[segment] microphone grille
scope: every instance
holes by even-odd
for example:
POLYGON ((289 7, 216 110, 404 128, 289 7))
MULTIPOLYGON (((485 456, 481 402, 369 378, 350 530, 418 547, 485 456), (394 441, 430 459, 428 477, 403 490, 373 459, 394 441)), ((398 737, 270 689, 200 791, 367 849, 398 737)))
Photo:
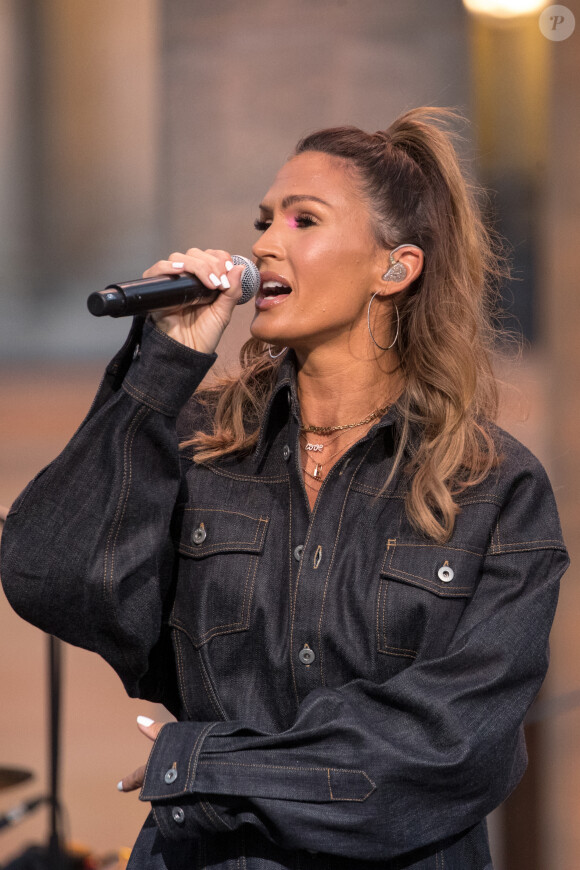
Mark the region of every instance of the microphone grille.
POLYGON ((241 284, 242 288, 242 295, 237 304, 239 305, 247 302, 257 293, 260 286, 260 274, 255 264, 247 258, 240 255, 233 255, 232 258, 233 265, 244 265, 245 268, 242 274, 241 284))

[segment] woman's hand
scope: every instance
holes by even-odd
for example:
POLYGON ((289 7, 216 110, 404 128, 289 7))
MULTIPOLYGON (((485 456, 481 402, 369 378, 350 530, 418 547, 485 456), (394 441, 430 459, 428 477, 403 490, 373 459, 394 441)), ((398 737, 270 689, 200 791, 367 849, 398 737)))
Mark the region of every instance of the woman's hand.
POLYGON ((203 250, 192 248, 185 253, 174 252, 167 260, 160 261, 142 274, 144 278, 166 275, 177 275, 185 272, 195 275, 206 287, 218 291, 219 295, 212 303, 189 306, 153 312, 151 316, 158 328, 175 340, 190 348, 209 354, 214 352, 221 337, 231 318, 234 308, 241 296, 241 276, 245 266, 233 266, 230 253, 220 250, 203 250))
MULTIPOLYGON (((144 764, 117 784, 118 791, 129 792, 141 788, 143 784, 146 767, 144 764)), ((140 731, 152 741, 155 741, 164 723, 157 723, 147 717, 141 716, 137 716, 137 723, 140 731)))

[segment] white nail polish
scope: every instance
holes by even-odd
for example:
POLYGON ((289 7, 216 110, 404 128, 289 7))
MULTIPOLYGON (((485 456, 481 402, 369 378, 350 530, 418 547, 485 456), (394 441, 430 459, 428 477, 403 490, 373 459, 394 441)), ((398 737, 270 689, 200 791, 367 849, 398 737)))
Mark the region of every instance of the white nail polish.
POLYGON ((225 264, 226 271, 228 272, 233 268, 233 264, 232 261, 228 260, 225 264))
POLYGON ((122 792, 123 790, 123 785, 122 781, 119 781, 117 785, 117 789, 122 792))
POLYGON ((185 262, 180 262, 176 261, 178 262, 172 262, 172 268, 177 269, 183 269, 185 264, 183 263, 185 262))
POLYGON ((218 288, 222 285, 220 279, 213 273, 212 272, 209 276, 210 279, 216 288, 218 288))
POLYGON ((154 724, 154 720, 148 717, 140 715, 137 719, 138 724, 148 727, 154 724))
POLYGON ((230 284, 225 274, 221 276, 221 285, 223 289, 230 289, 230 284))

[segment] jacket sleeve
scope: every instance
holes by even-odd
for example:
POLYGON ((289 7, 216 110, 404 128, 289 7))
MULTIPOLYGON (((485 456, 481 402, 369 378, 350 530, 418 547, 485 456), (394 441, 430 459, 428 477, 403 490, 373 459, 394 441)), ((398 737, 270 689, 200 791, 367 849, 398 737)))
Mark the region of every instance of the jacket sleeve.
POLYGON ((129 694, 163 700, 161 685, 164 611, 171 586, 173 551, 169 529, 180 485, 180 476, 176 416, 215 360, 215 355, 200 354, 179 344, 138 317, 123 349, 110 364, 89 414, 63 452, 33 480, 15 502, 8 517, 2 539, 2 583, 10 603, 23 618, 70 643, 99 652, 119 673, 129 694), (123 569, 122 582, 118 582, 120 565, 123 569))
POLYGON ((140 799, 152 801, 155 818, 163 836, 174 839, 195 837, 201 830, 226 831, 250 824, 284 848, 301 848, 369 860, 389 860, 411 849, 451 838, 480 821, 508 795, 525 771, 526 756, 521 723, 541 684, 548 664, 548 636, 557 600, 559 580, 568 563, 550 485, 540 465, 519 473, 504 503, 488 547, 479 584, 444 656, 416 662, 382 685, 359 679, 335 689, 318 688, 305 699, 291 728, 277 735, 257 730, 250 722, 176 723, 164 725, 151 753, 140 799))

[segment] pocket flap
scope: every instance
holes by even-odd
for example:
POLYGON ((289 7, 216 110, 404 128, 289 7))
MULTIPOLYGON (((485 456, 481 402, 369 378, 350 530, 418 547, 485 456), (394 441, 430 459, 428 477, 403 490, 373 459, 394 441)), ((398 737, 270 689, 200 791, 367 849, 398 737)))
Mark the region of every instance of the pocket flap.
POLYGON ((409 544, 391 538, 388 542, 380 574, 407 583, 432 592, 440 597, 471 597, 478 581, 483 555, 465 549, 427 544, 423 545, 409 544))
POLYGON ((212 508, 197 507, 184 509, 179 548, 179 552, 193 558, 201 558, 216 553, 241 552, 258 554, 262 551, 269 518, 261 516, 255 516, 245 513, 212 508))

